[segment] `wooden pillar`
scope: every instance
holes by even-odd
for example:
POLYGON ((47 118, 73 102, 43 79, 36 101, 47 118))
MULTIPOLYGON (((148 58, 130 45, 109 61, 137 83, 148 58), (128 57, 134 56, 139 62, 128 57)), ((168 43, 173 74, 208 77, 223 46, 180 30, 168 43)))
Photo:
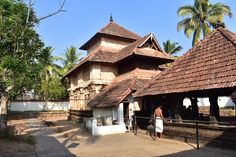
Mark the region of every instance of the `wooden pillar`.
POLYGON ((236 91, 234 91, 231 95, 231 99, 232 101, 235 105, 234 104, 234 108, 235 112, 234 110, 235 114, 235 118, 236 117, 236 91))
POLYGON ((183 99, 184 98, 179 97, 175 98, 174 116, 176 120, 177 119, 181 121, 182 121, 183 106, 183 99))
POLYGON ((211 96, 209 97, 210 105, 210 122, 215 123, 217 123, 220 117, 219 112, 218 97, 216 96, 211 96))
POLYGON ((192 114, 193 112, 192 116, 193 114, 193 119, 198 119, 199 117, 199 109, 197 104, 197 100, 198 101, 196 97, 191 97, 190 100, 191 100, 192 108, 192 114))

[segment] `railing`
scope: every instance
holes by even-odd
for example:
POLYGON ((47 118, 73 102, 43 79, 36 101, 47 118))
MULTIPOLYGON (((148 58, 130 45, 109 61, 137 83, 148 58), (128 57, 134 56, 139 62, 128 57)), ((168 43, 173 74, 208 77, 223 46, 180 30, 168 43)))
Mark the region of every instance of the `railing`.
MULTIPOLYGON (((213 123, 208 121, 190 120, 186 120, 174 119, 164 118, 163 121, 164 121, 164 125, 174 125, 182 127, 191 128, 195 129, 195 135, 193 135, 194 133, 190 136, 186 134, 184 135, 175 134, 167 133, 164 132, 164 134, 178 136, 184 137, 185 139, 189 138, 197 140, 196 141, 196 149, 198 149, 200 148, 199 143, 200 139, 199 132, 200 129, 215 129, 218 131, 217 129, 222 130, 222 129, 225 131, 229 130, 233 131, 231 133, 235 132, 236 128, 236 125, 235 125, 231 127, 227 125, 231 124, 226 122, 221 122, 213 123), (231 130, 234 129, 234 131, 231 130)), ((152 120, 152 118, 150 117, 148 117, 134 116, 134 122, 133 129, 135 135, 137 136, 138 134, 138 124, 137 120, 141 119, 144 120, 152 120)), ((232 141, 216 140, 214 139, 201 137, 201 140, 210 140, 216 142, 220 142, 225 143, 232 144, 236 145, 236 141, 232 141)), ((156 122, 155 121, 156 119, 154 118, 154 130, 153 130, 155 137, 154 135, 154 140, 156 140, 156 130, 155 126, 156 122)))

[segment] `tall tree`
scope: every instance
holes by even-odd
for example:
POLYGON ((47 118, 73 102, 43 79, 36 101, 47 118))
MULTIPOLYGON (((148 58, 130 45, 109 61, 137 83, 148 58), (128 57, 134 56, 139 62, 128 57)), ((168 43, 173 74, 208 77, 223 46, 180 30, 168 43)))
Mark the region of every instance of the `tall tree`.
POLYGON ((72 46, 70 46, 70 47, 66 49, 64 53, 63 53, 61 58, 60 59, 63 65, 63 71, 62 73, 64 74, 70 70, 76 63, 78 63, 80 55, 82 54, 78 53, 77 54, 76 47, 72 46))
POLYGON ((37 79, 37 73, 39 72, 40 68, 37 63, 37 60, 44 45, 39 36, 34 29, 35 25, 39 23, 38 22, 33 10, 28 10, 27 6, 23 3, 19 1, 15 0, 1 0, 0 3, 0 52, 0 81, 1 85, 0 96, 0 130, 4 130, 6 127, 6 121, 7 109, 8 101, 14 98, 22 91, 28 88, 30 83, 37 79))
POLYGON ((43 17, 39 18, 36 17, 32 5, 33 5, 32 0, 29 0, 29 4, 27 5, 20 0, 1 0, 0 3, 0 69, 0 131, 4 131, 7 125, 7 108, 9 100, 13 99, 23 91, 30 90, 36 86, 35 84, 40 81, 39 76, 42 66, 39 62, 39 58, 41 57, 41 53, 44 45, 39 36, 35 30, 35 26, 39 24, 39 21, 55 15, 63 10, 62 9, 66 1, 64 0, 59 9, 55 12, 43 17))
POLYGON ((181 49, 182 51, 182 47, 176 42, 173 42, 173 43, 169 40, 165 41, 167 42, 163 42, 164 51, 167 53, 171 55, 173 55, 180 51, 181 49))
POLYGON ((177 29, 179 32, 182 28, 184 31, 185 35, 189 38, 193 32, 192 46, 193 45, 195 44, 200 40, 201 32, 203 36, 206 36, 211 30, 212 26, 215 26, 217 22, 223 22, 223 18, 226 16, 232 17, 232 13, 230 7, 222 3, 218 3, 214 4, 210 3, 209 0, 195 0, 193 5, 188 5, 180 7, 177 12, 177 16, 186 17, 177 24, 177 29))

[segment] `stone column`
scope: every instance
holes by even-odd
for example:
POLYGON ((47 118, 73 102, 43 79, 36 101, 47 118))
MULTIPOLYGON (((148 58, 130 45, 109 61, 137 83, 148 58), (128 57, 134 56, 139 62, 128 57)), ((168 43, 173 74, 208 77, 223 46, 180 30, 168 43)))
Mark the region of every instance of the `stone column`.
POLYGON ((220 117, 219 112, 218 97, 216 96, 211 96, 209 97, 210 105, 210 122, 215 123, 217 123, 220 117))
POLYGON ((194 119, 198 119, 199 117, 199 109, 197 103, 198 101, 196 97, 191 97, 193 98, 190 98, 192 106, 192 111, 193 117, 194 119))

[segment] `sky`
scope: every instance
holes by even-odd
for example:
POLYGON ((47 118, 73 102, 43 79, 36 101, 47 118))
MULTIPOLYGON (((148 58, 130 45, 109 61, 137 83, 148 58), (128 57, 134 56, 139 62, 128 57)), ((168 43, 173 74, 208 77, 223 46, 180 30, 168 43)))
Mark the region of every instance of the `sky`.
MULTIPOLYGON (((153 33, 162 47, 163 42, 169 39, 173 42, 178 42, 183 48, 183 50, 177 54, 181 55, 191 48, 191 38, 189 39, 184 35, 183 31, 177 32, 176 25, 182 18, 177 16, 176 12, 179 7, 184 5, 193 4, 194 0, 66 0, 64 8, 67 12, 62 12, 50 18, 43 20, 36 28, 46 46, 52 46, 54 49, 53 55, 57 56, 64 52, 69 46, 73 45, 78 48, 78 52, 83 52, 82 56, 86 55, 86 52, 79 50, 79 47, 92 37, 97 31, 106 25, 109 21, 110 13, 113 16, 114 22, 139 35, 143 36, 149 33, 153 33)), ((40 17, 47 15, 59 8, 59 3, 64 0, 34 0, 34 8, 37 16, 40 17)), ((233 32, 236 32, 236 0, 211 0, 211 3, 222 2, 230 6, 234 16, 230 20, 227 16, 224 20, 227 28, 233 32)))

